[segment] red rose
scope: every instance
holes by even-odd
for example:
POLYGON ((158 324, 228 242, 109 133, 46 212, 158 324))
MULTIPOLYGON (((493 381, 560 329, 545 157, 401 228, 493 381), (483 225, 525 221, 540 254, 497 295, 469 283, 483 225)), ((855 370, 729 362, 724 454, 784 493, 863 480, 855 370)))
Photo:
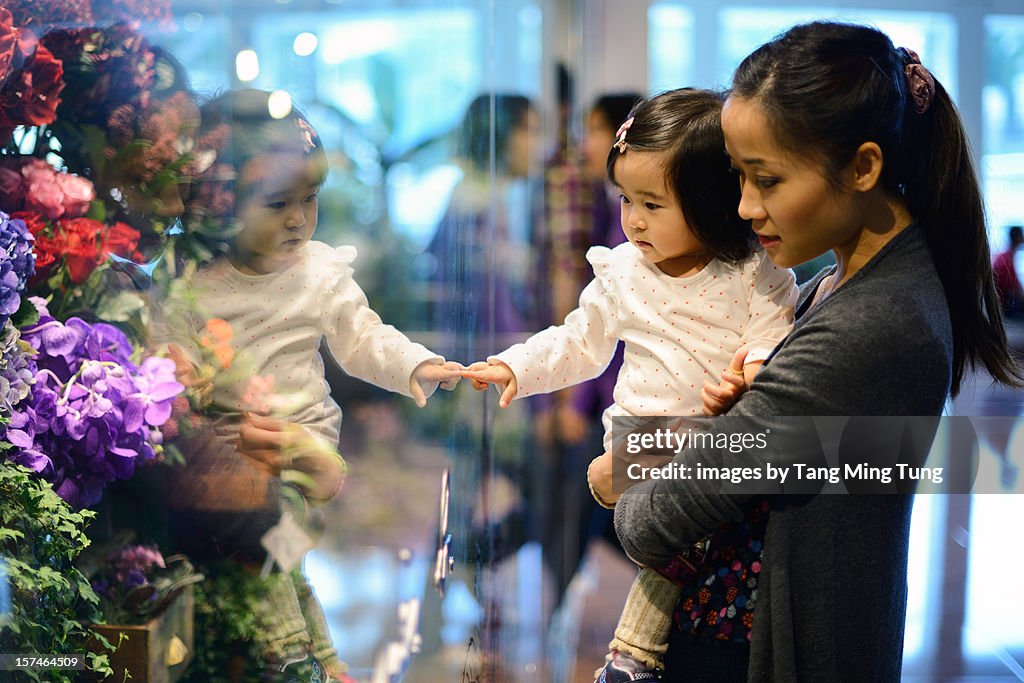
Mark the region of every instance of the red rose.
POLYGON ((56 117, 56 110, 60 102, 59 94, 64 89, 62 61, 54 57, 48 49, 40 45, 21 68, 12 73, 0 93, 0 106, 3 110, 3 115, 10 121, 29 126, 37 126, 53 122, 56 117))
POLYGON ((36 256, 35 274, 30 281, 30 286, 42 281, 50 276, 53 265, 61 261, 65 251, 65 245, 63 235, 59 234, 53 237, 47 235, 49 224, 45 217, 35 212, 19 211, 11 214, 12 218, 23 220, 34 238, 33 250, 36 256))
POLYGON ((102 239, 101 253, 104 259, 112 253, 123 258, 132 258, 140 238, 140 232, 125 223, 118 222, 107 227, 102 239))
POLYGON ((33 236, 37 238, 44 234, 48 225, 48 221, 41 215, 37 213, 28 211, 16 211, 11 214, 11 218, 19 219, 23 221, 33 236))
POLYGON ((65 240, 65 260, 70 278, 73 283, 78 284, 85 281, 93 271, 106 258, 101 255, 99 247, 99 237, 103 228, 103 224, 95 220, 83 217, 79 218, 61 220, 58 224, 65 240))

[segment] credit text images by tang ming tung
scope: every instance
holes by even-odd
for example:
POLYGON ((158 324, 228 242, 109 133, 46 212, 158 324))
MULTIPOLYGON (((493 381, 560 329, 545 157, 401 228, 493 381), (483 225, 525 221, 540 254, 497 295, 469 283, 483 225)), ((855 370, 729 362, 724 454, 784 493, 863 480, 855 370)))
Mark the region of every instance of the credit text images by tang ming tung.
POLYGON ((1024 451, 1010 447, 1015 442, 1024 447, 1024 420, 1016 418, 934 417, 811 417, 762 418, 725 416, 713 418, 651 417, 614 417, 612 434, 613 482, 616 492, 625 493, 637 483, 654 480, 655 492, 715 495, 733 493, 766 494, 864 493, 883 494, 933 493, 1024 493, 1024 485, 1006 474, 1018 470, 1009 460, 1011 453, 1024 451))

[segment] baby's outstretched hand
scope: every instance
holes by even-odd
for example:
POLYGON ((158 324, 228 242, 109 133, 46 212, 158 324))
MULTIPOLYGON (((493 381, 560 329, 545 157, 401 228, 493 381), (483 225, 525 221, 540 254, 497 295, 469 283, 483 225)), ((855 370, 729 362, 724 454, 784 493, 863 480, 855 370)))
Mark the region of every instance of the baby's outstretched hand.
POLYGON ((492 364, 484 361, 472 363, 466 370, 462 372, 461 376, 471 380, 474 388, 479 391, 487 389, 492 384, 497 386, 501 392, 499 404, 502 408, 506 408, 519 391, 514 373, 509 366, 499 361, 492 364))
POLYGON ((728 411, 748 388, 748 384, 744 372, 744 362, 748 350, 744 348, 736 352, 727 369, 723 370, 718 386, 705 379, 700 395, 703 405, 703 413, 708 416, 720 415, 728 411))
POLYGON ((430 394, 436 386, 448 391, 453 390, 462 378, 461 372, 465 369, 461 364, 454 361, 449 361, 440 365, 434 363, 426 362, 419 365, 413 373, 410 383, 410 393, 418 407, 424 407, 430 394))

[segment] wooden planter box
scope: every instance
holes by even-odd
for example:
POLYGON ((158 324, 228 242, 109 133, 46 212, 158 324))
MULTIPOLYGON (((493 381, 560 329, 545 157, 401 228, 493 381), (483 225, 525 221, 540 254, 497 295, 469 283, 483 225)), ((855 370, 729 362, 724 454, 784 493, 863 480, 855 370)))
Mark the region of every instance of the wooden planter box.
MULTIPOLYGON (((127 625, 93 624, 91 628, 105 637, 118 650, 109 656, 115 675, 108 680, 118 681, 125 680, 125 671, 129 674, 132 683, 173 683, 181 677, 194 656, 193 647, 194 632, 193 627, 194 599, 193 587, 189 585, 184 588, 165 610, 145 624, 127 625), (122 632, 128 638, 120 640, 122 632)), ((92 651, 103 652, 99 647, 92 651)))

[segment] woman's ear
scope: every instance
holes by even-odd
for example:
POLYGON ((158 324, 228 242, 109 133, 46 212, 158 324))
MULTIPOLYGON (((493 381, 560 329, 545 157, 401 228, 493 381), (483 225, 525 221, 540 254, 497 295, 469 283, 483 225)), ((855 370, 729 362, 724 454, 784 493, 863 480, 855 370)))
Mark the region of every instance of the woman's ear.
POLYGON ((852 190, 859 192, 867 192, 876 187, 882 171, 883 161, 882 151, 877 143, 869 141, 861 144, 856 151, 851 165, 852 175, 852 190))

